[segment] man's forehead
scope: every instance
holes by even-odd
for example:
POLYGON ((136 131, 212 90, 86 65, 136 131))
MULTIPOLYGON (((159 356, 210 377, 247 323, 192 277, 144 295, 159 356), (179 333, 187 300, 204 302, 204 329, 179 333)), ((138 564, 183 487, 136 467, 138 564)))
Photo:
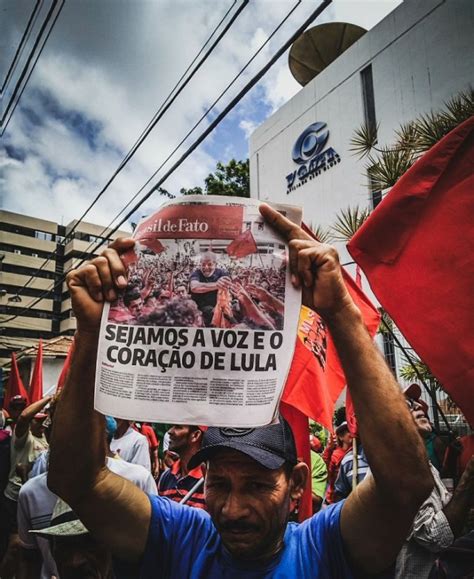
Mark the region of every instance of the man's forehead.
POLYGON ((230 469, 235 470, 240 473, 262 474, 268 476, 272 473, 278 471, 273 471, 265 467, 255 460, 247 455, 234 449, 227 448, 223 448, 218 450, 209 458, 207 466, 207 471, 216 474, 226 471, 230 469))

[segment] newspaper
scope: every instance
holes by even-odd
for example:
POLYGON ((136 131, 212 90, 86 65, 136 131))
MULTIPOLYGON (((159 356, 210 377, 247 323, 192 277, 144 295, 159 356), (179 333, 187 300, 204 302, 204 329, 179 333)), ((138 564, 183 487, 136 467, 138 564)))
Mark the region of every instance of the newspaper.
MULTIPOLYGON (((260 217, 258 200, 215 196, 186 196, 161 206, 158 211, 138 224, 134 233, 135 248, 122 256, 128 275, 128 285, 115 302, 105 305, 101 325, 95 387, 95 408, 102 413, 131 420, 230 427, 253 427, 270 423, 274 419, 293 355, 302 295, 291 285, 288 267, 288 248, 284 240, 260 217)), ((301 221, 301 211, 293 206, 275 205, 278 210, 297 223, 301 221)))

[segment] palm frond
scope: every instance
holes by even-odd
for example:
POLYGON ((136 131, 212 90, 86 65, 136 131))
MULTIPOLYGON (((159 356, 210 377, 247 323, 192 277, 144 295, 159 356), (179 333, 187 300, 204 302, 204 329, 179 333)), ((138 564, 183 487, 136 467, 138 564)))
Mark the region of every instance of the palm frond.
POLYGON ((377 136, 378 126, 372 126, 365 124, 354 131, 354 134, 350 141, 350 151, 362 158, 370 153, 377 143, 377 136))
POLYGON ((415 151, 408 149, 383 149, 378 157, 373 157, 369 156, 369 163, 366 167, 374 188, 383 190, 392 187, 398 180, 413 164, 417 157, 415 151))
POLYGON ((319 224, 314 225, 311 221, 308 225, 308 227, 313 233, 319 242, 324 243, 329 243, 332 239, 330 231, 319 224))
POLYGON ((345 209, 341 209, 340 213, 336 217, 335 223, 331 226, 330 231, 331 237, 333 241, 341 241, 348 242, 368 217, 370 213, 369 208, 361 209, 357 206, 353 207, 350 206, 345 209))

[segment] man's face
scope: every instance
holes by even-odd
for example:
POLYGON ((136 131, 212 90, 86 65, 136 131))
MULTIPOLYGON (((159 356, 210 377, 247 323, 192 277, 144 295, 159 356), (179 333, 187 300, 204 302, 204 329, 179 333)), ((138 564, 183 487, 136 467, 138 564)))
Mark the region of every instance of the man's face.
POLYGON ((408 405, 414 421, 419 433, 423 437, 428 436, 432 431, 432 427, 430 421, 426 415, 422 405, 418 401, 411 399, 407 399, 407 403, 408 405))
POLYGON ((191 436, 192 432, 190 427, 186 425, 175 425, 168 431, 170 436, 169 445, 169 450, 179 454, 187 448, 191 442, 191 436))
POLYGON ((61 538, 54 538, 52 546, 53 557, 56 563, 61 579, 112 579, 112 572, 111 557, 108 551, 97 543, 89 534, 75 537, 61 538))
POLYGON ((9 408, 9 414, 11 419, 15 422, 17 421, 20 415, 25 408, 26 408, 26 404, 11 404, 9 408))
POLYGON ((44 420, 43 418, 39 419, 36 419, 36 418, 31 421, 30 426, 30 430, 34 437, 40 437, 44 434, 45 430, 44 424, 44 420))
POLYGON ((143 304, 143 303, 141 298, 137 298, 129 303, 127 307, 132 315, 136 317, 140 314, 143 304))
POLYGON ((216 268, 216 262, 213 260, 208 258, 204 258, 201 260, 200 267, 201 271, 203 275, 207 278, 212 276, 216 268))
POLYGON ((208 461, 205 488, 206 503, 208 510, 225 546, 232 555, 243 560, 265 560, 270 558, 280 550, 289 515, 291 482, 287 477, 283 468, 271 470, 265 468, 249 457, 235 450, 225 449, 220 451, 208 461))
POLYGON ((185 286, 179 286, 176 290, 176 292, 177 296, 182 297, 182 298, 187 297, 187 292, 185 286))

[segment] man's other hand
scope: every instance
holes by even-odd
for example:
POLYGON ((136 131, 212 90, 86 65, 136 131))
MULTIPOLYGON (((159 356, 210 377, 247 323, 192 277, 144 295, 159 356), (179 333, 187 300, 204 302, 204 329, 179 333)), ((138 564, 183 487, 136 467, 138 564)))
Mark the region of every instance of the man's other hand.
POLYGON ((297 288, 302 287, 303 304, 317 312, 324 318, 333 316, 348 307, 355 307, 343 280, 341 268, 337 251, 331 246, 320 243, 307 234, 303 229, 266 204, 259 206, 260 212, 267 222, 287 240, 289 245, 289 260, 292 283, 297 288))
POLYGON ((130 238, 120 238, 115 241, 97 257, 79 268, 69 272, 66 279, 71 298, 73 310, 77 320, 77 327, 79 332, 95 333, 99 331, 101 317, 104 301, 114 301, 117 297, 117 291, 125 288, 127 284, 125 267, 119 255, 134 247, 135 241, 130 238))

